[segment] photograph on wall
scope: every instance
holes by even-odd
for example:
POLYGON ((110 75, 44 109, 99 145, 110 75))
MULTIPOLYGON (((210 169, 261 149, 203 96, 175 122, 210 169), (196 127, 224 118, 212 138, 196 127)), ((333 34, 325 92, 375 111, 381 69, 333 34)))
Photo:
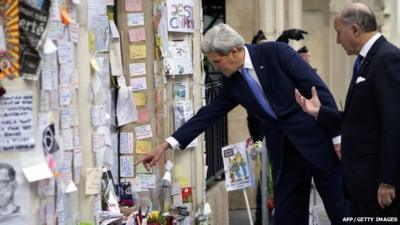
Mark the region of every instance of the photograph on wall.
POLYGON ((0 0, 0 80, 1 80, 7 77, 11 78, 15 78, 19 77, 19 69, 20 65, 19 62, 20 56, 19 33, 19 14, 18 1, 4 0, 0 0))
POLYGON ((166 56, 163 60, 164 68, 164 74, 167 75, 175 75, 192 74, 193 72, 193 67, 191 53, 188 43, 189 42, 183 41, 170 41, 168 45, 168 51, 166 56))
POLYGON ((194 0, 167 0, 167 7, 168 31, 173 32, 186 32, 193 33, 194 31, 194 20, 193 16, 194 0))
POLYGON ((21 165, 18 160, 12 160, 0 159, 0 225, 23 225, 32 218, 30 214, 31 213, 30 196, 30 189, 29 184, 26 180, 22 173, 21 165))
POLYGON ((250 161, 247 154, 245 142, 239 143, 223 147, 222 150, 222 154, 224 166, 225 175, 226 179, 226 187, 227 191, 231 191, 235 190, 242 189, 253 186, 254 182, 251 165, 250 166, 250 161))

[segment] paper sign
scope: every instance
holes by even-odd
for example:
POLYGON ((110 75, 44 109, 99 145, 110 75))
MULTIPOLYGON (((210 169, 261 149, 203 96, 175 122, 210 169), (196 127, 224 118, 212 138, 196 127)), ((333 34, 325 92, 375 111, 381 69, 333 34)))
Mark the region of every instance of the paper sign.
POLYGON ((253 186, 254 182, 252 171, 246 149, 246 146, 244 142, 239 143, 223 147, 221 152, 223 158, 224 168, 226 180, 226 187, 227 191, 231 191, 253 186))
POLYGON ((133 64, 129 64, 129 69, 131 77, 132 76, 136 76, 145 75, 146 73, 146 64, 144 63, 131 63, 133 64))
POLYGON ((168 31, 175 32, 194 32, 194 9, 193 11, 194 5, 194 0, 167 0, 168 27, 168 31))
POLYGON ((34 125, 33 115, 34 109, 34 100, 32 91, 20 92, 13 92, 9 91, 0 98, 0 127, 1 125, 0 134, 0 151, 30 150, 34 148, 35 141, 34 136, 35 136, 33 131, 34 125))
POLYGON ((53 174, 48 165, 46 162, 44 162, 33 166, 27 167, 22 169, 23 172, 29 183, 30 182, 34 182, 40 180, 47 179, 53 177, 53 174))
POLYGON ((140 123, 146 123, 150 122, 150 115, 149 111, 145 108, 141 109, 139 109, 138 112, 138 120, 135 122, 140 123))
POLYGON ((142 0, 126 0, 125 3, 125 10, 129 12, 133 12, 142 11, 142 0))
POLYGON ((105 110, 103 105, 92 105, 91 109, 91 113, 92 125, 93 127, 97 127, 103 124, 103 123, 105 119, 105 110))
POLYGON ((144 14, 142 13, 128 13, 127 16, 127 22, 128 26, 137 26, 144 25, 144 14))
POLYGON ((135 128, 136 139, 139 140, 152 137, 152 134, 151 125, 146 125, 142 126, 136 127, 135 128))
POLYGON ((145 28, 143 27, 140 28, 130 29, 128 32, 129 37, 129 41, 132 42, 144 41, 146 39, 145 34, 145 28))
POLYGON ((133 95, 136 106, 145 106, 146 104, 146 97, 145 93, 134 93, 133 95))
POLYGON ((167 75, 193 74, 193 65, 191 56, 191 52, 188 43, 185 41, 170 41, 168 44, 168 51, 166 56, 163 61, 164 71, 164 72, 167 75))
POLYGON ((85 186, 86 188, 86 192, 85 190, 86 195, 99 194, 101 190, 101 185, 102 169, 100 168, 87 168, 86 173, 86 182, 85 186))
POLYGON ((133 59, 139 59, 146 58, 146 46, 144 45, 131 45, 130 47, 129 45, 130 53, 130 58, 133 59))
POLYGON ((133 133, 121 132, 120 135, 120 147, 119 152, 122 154, 132 154, 133 152, 133 133))
POLYGON ((145 76, 141 77, 137 77, 130 79, 130 82, 132 91, 144 90, 147 89, 147 85, 146 78, 145 76))
POLYGON ((138 141, 140 140, 136 141, 136 153, 138 154, 142 154, 149 153, 151 149, 151 142, 149 141, 138 141))
POLYGON ((134 177, 134 170, 133 172, 134 166, 134 162, 133 155, 129 155, 131 156, 120 156, 120 176, 123 177, 134 177))
POLYGON ((137 178, 138 176, 140 179, 141 187, 144 188, 155 188, 156 186, 156 176, 152 174, 137 174, 137 178))

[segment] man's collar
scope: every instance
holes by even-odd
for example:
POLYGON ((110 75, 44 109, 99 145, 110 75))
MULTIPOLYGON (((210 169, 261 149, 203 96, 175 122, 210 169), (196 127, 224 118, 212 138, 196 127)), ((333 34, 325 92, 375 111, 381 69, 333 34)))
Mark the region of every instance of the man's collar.
POLYGON ((382 34, 378 32, 367 41, 362 48, 359 53, 359 55, 363 56, 365 58, 367 54, 373 45, 382 35, 382 34))
POLYGON ((254 67, 251 60, 249 52, 246 46, 244 46, 245 54, 244 62, 243 67, 244 68, 245 68, 249 69, 254 70, 254 67))

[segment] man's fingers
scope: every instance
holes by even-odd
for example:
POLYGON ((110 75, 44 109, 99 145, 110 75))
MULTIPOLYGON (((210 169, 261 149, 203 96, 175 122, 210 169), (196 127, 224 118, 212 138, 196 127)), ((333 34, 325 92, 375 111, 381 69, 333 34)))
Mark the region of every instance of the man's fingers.
POLYGON ((312 96, 312 98, 318 98, 317 91, 314 85, 311 90, 312 96))

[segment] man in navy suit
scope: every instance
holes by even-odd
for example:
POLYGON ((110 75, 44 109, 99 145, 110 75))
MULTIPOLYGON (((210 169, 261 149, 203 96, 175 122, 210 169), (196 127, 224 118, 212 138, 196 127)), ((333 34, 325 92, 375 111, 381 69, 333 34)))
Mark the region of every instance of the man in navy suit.
POLYGON ((304 110, 316 118, 319 127, 338 129, 342 127, 342 138, 341 149, 345 188, 350 200, 351 216, 391 217, 395 218, 388 224, 400 224, 400 200, 399 196, 400 182, 400 96, 400 50, 385 39, 377 30, 377 24, 373 11, 365 5, 360 3, 353 3, 345 8, 335 19, 334 25, 337 32, 337 43, 342 45, 348 55, 358 55, 353 71, 353 77, 347 94, 344 112, 340 112, 324 103, 319 101, 316 89, 312 88, 312 98, 308 100, 296 91, 296 100, 304 110))
POLYGON ((270 42, 254 45, 245 45, 242 37, 234 30, 226 24, 220 24, 215 26, 206 33, 201 44, 201 48, 215 68, 225 74, 221 93, 208 105, 203 107, 185 124, 139 162, 143 162, 146 168, 153 166, 161 157, 164 152, 170 148, 174 149, 178 148, 183 149, 196 137, 221 117, 240 104, 261 122, 266 139, 266 143, 271 161, 274 184, 275 210, 275 220, 278 225, 307 225, 309 218, 309 202, 311 179, 313 177, 332 224, 341 224, 342 218, 346 214, 347 204, 342 193, 342 172, 331 140, 338 135, 339 131, 330 131, 316 127, 316 122, 314 118, 304 112, 294 99, 294 88, 298 88, 304 95, 311 96, 310 90, 312 86, 316 86, 320 93, 322 102, 332 108, 336 108, 335 101, 326 86, 310 66, 287 44, 275 42, 270 42))

